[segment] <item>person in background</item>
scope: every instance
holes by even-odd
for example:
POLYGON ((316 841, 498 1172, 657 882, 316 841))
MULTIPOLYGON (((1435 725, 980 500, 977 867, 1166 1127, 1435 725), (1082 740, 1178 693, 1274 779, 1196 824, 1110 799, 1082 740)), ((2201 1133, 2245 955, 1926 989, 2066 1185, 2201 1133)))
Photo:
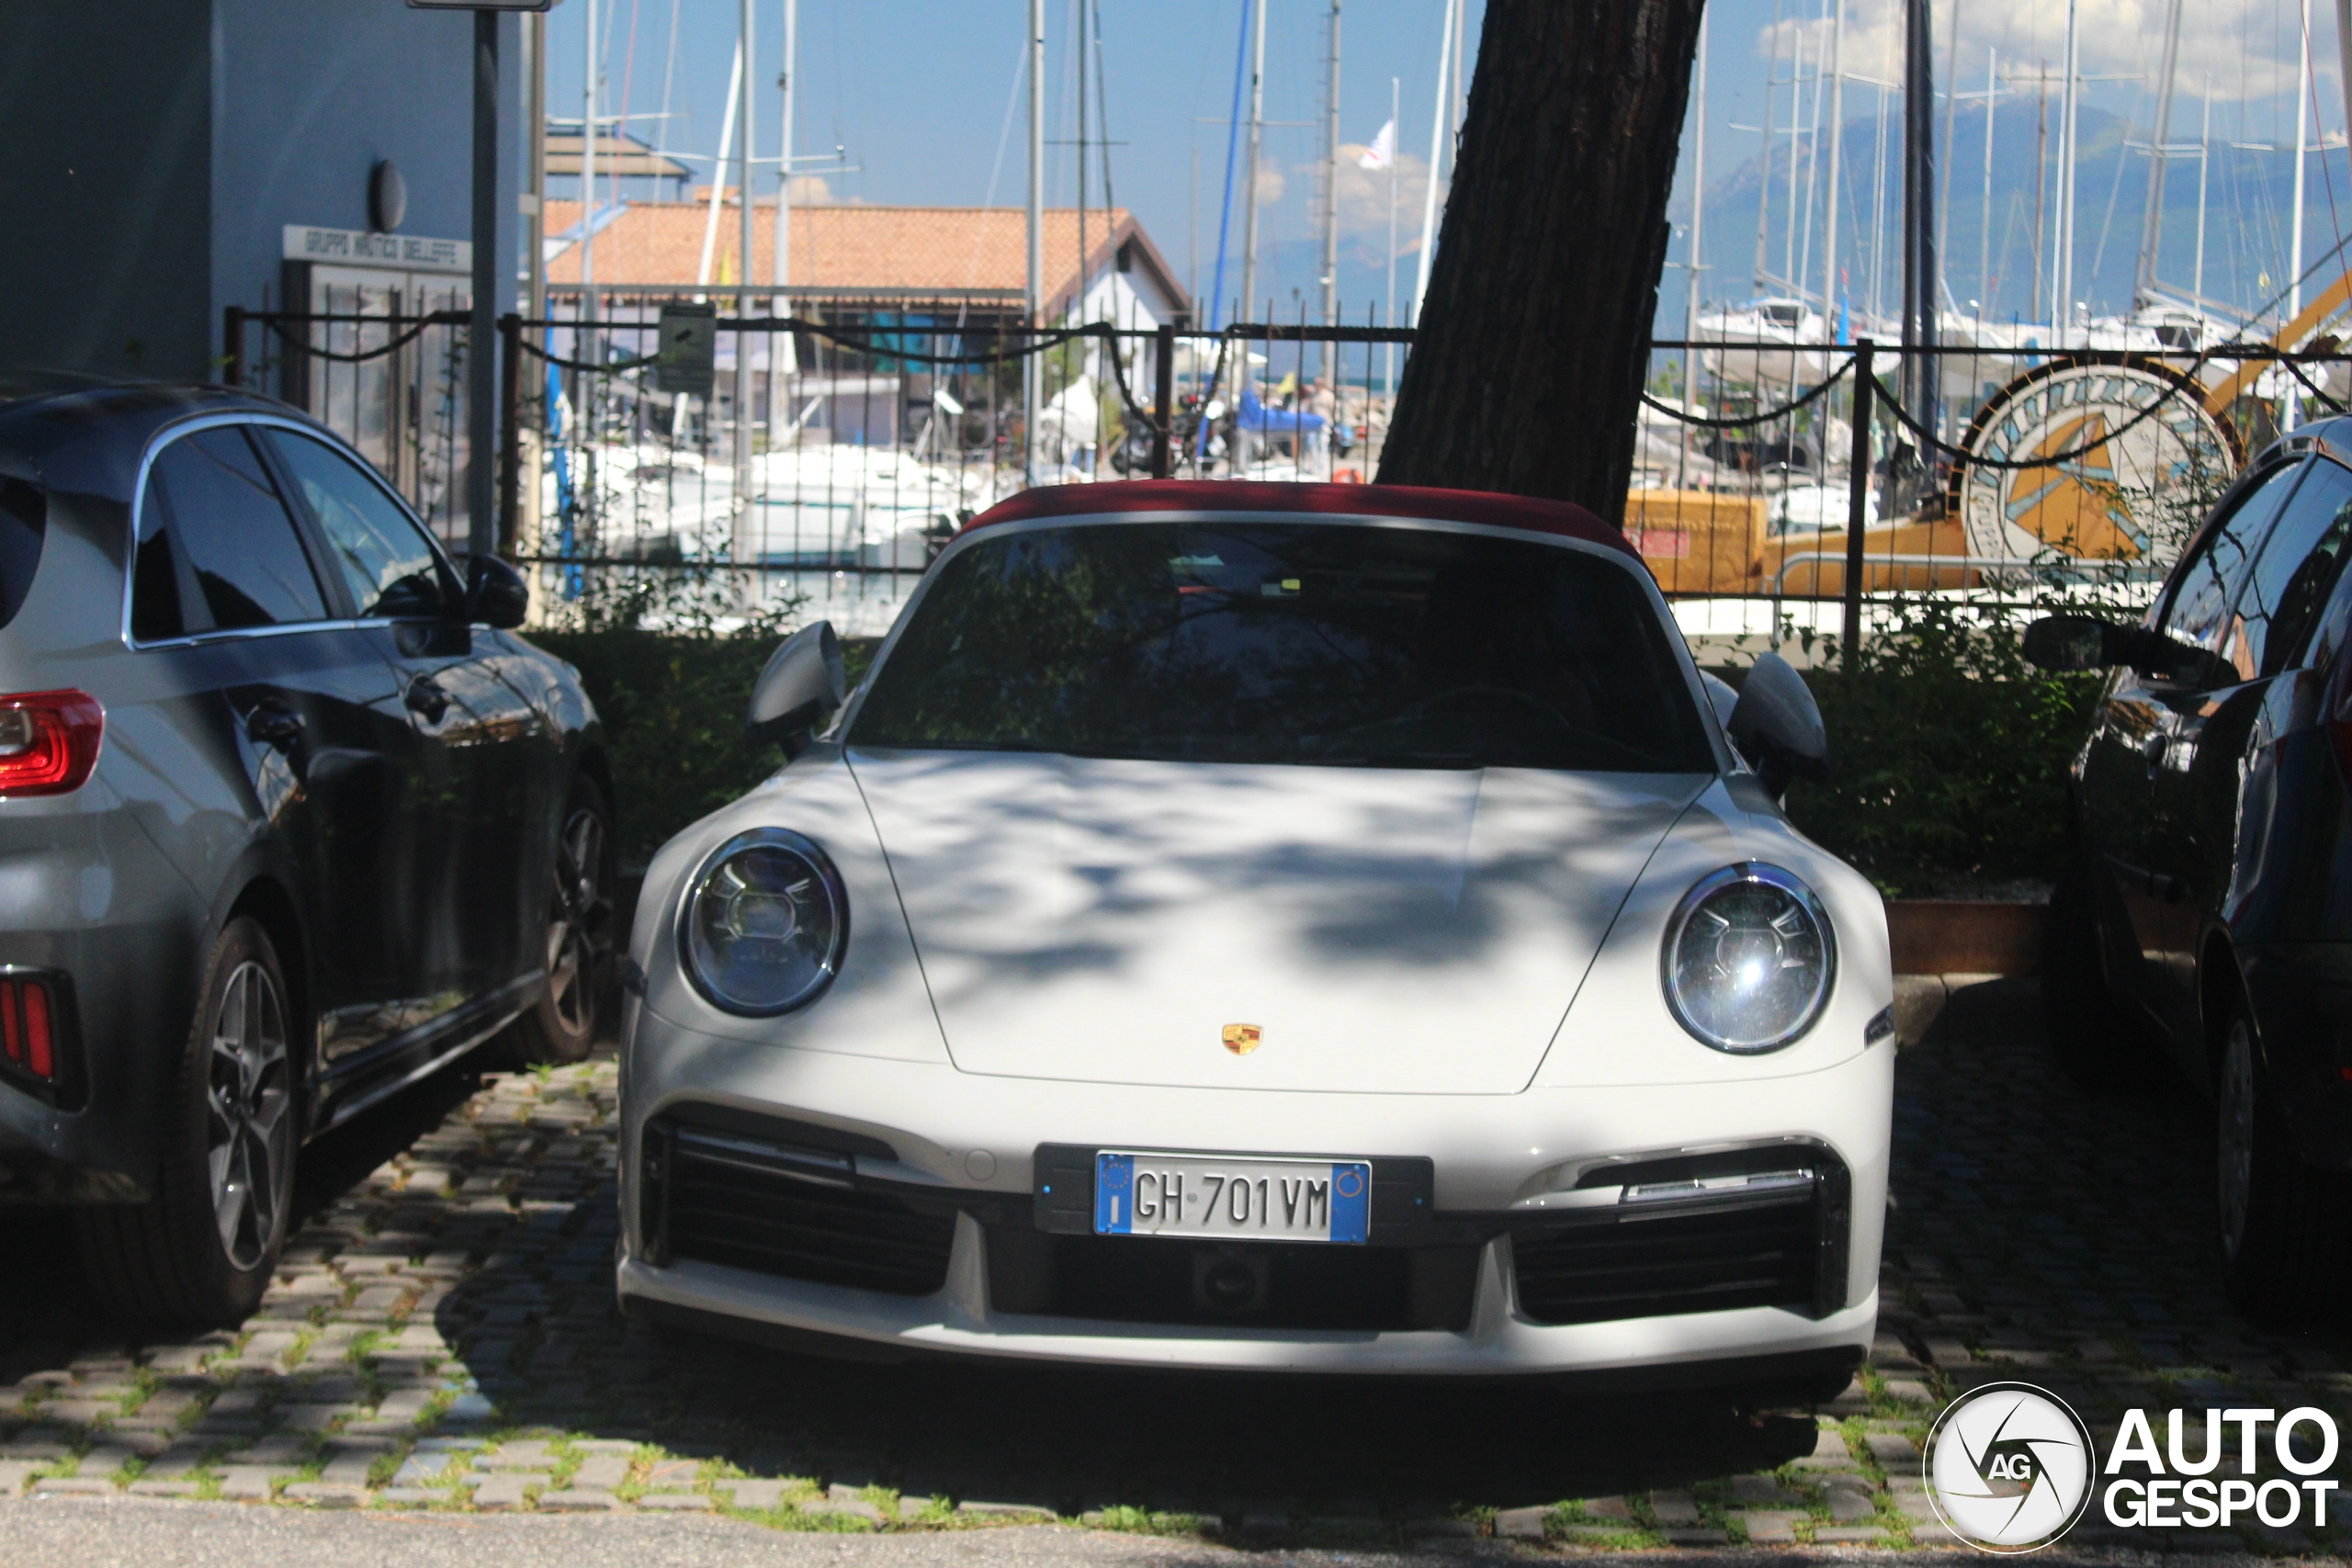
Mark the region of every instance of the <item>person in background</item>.
POLYGON ((1301 412, 1321 418, 1322 424, 1306 430, 1303 434, 1303 459, 1320 464, 1328 459, 1329 436, 1337 413, 1337 401, 1333 389, 1325 379, 1317 378, 1308 382, 1300 402, 1301 412))

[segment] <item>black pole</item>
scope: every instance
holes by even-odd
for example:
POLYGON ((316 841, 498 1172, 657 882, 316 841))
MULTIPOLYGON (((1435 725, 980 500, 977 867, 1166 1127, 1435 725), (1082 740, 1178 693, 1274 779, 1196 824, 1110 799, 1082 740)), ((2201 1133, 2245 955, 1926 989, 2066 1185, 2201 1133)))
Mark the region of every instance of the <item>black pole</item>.
POLYGON ((1844 608, 1841 666, 1849 675, 1856 667, 1861 636, 1861 589, 1864 568, 1864 547, 1871 472, 1871 432, 1874 388, 1873 339, 1860 337, 1855 345, 1852 435, 1846 559, 1842 587, 1844 608))
POLYGON ((511 311, 498 319, 499 341, 502 348, 499 422, 501 436, 499 473, 499 549, 510 559, 520 552, 521 491, 521 453, 520 318, 511 311))
POLYGON ((1916 414, 1917 360, 1912 352, 1918 346, 1919 303, 1923 296, 1917 237, 1924 194, 1920 191, 1918 153, 1921 127, 1927 118, 1925 96, 1928 88, 1919 73, 1919 43, 1926 29, 1923 17, 1924 0, 1905 0, 1903 115, 1901 289, 1900 346, 1904 352, 1897 378, 1897 390, 1905 406, 1916 414))
POLYGON ((245 310, 234 304, 225 307, 223 321, 224 355, 224 384, 232 388, 242 388, 243 384, 245 321, 245 310))
MULTIPOLYGON (((1914 0, 1914 24, 1909 32, 1916 58, 1915 136, 1917 200, 1917 234, 1919 319, 1917 332, 1918 357, 1914 412, 1924 431, 1939 433, 1939 315, 1942 299, 1938 257, 1931 0, 1914 0)), ((1932 446, 1921 451, 1922 483, 1932 485, 1938 464, 1932 446)))
POLYGON ((1155 406, 1150 474, 1156 479, 1170 478, 1172 468, 1172 429, 1174 412, 1174 327, 1162 324, 1155 333, 1155 406))
POLYGON ((477 9, 473 14, 472 272, 470 314, 468 339, 468 471, 469 550, 475 555, 490 555, 495 547, 496 363, 495 290, 499 271, 497 192, 498 112, 498 12, 477 9))

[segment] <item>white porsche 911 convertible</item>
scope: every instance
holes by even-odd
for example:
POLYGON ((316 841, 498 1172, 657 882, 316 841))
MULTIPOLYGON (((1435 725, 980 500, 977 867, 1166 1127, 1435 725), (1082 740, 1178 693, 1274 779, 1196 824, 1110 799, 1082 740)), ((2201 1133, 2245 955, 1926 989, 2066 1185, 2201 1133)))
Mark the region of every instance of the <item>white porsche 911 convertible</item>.
POLYGON ((1736 694, 1696 670, 1652 577, 1621 536, 1576 507, 1500 496, 1382 487, 1152 481, 1031 491, 977 518, 942 552, 854 694, 829 626, 808 627, 780 649, 753 692, 751 733, 791 757, 764 784, 673 839, 650 868, 632 937, 623 1057, 625 1238, 616 1288, 632 1314, 771 1343, 889 1356, 934 1351, 1148 1367, 1483 1376, 1583 1373, 1625 1384, 1767 1385, 1800 1398, 1837 1393, 1872 1340, 1888 1157, 1894 1046, 1885 913, 1869 882, 1791 829, 1776 802, 1790 773, 1822 761, 1821 721, 1795 672, 1768 655, 1736 694))

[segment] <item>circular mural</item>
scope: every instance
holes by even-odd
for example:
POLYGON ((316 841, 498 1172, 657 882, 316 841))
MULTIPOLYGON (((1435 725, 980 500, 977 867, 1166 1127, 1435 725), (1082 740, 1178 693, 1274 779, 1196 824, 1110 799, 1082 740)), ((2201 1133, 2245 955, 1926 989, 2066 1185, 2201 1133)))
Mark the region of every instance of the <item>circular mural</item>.
POLYGON ((2015 378, 1981 408, 1961 443, 1966 456, 1954 459, 1950 499, 1973 556, 2029 560, 2055 555, 2164 569, 2171 564, 2206 511, 2244 463, 2243 446, 2230 423, 2206 412, 2198 382, 2161 362, 2132 356, 2057 358, 2015 378), (1972 459, 2034 464, 2015 469, 1972 459))

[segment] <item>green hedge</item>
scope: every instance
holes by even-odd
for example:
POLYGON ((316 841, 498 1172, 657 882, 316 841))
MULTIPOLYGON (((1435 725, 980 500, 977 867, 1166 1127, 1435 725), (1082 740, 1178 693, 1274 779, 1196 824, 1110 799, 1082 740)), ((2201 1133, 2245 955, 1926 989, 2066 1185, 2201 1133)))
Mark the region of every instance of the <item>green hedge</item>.
POLYGON ((2024 661, 2019 627, 1943 602, 1905 605, 1897 630, 1867 641, 1850 676, 1835 667, 1835 647, 1823 649, 1829 660, 1807 677, 1823 714, 1830 748, 1828 777, 1795 784, 1787 801, 1790 816, 1802 830, 1871 876, 1890 896, 1964 895, 2015 882, 2047 882, 2066 846, 2064 810, 2067 769, 2085 735, 2102 684, 2098 675, 2049 676, 2024 661))
MULTIPOLYGON (((752 683, 780 638, 772 627, 734 634, 677 635, 627 628, 589 631, 533 631, 529 640, 574 665, 603 721, 610 748, 620 854, 626 863, 641 863, 675 832, 745 793, 780 765, 783 754, 774 746, 752 747, 742 734, 752 683)), ((854 683, 873 654, 872 641, 846 641, 843 649, 854 683)))
MULTIPOLYGON (((2003 882, 2047 879, 2063 846, 2065 767, 2083 736, 2100 684, 2095 676, 2048 677, 2024 663, 2014 626, 1980 625, 1963 609, 1932 604, 1911 607, 1899 632, 1871 639, 1851 677, 1830 665, 1810 674, 1832 748, 1829 777, 1792 787, 1788 810, 1801 829, 1869 874, 1890 895, 1921 896, 1970 891, 2003 882)), ((742 632, 674 635, 631 628, 533 633, 533 640, 577 667, 609 735, 623 857, 640 863, 675 831, 744 793, 779 765, 780 752, 745 745, 741 732, 752 683, 779 638, 773 626, 742 632)), ((874 642, 845 643, 853 682, 873 655, 874 642)))

